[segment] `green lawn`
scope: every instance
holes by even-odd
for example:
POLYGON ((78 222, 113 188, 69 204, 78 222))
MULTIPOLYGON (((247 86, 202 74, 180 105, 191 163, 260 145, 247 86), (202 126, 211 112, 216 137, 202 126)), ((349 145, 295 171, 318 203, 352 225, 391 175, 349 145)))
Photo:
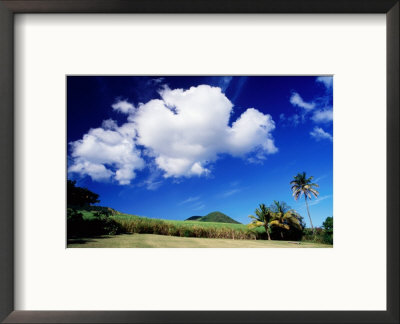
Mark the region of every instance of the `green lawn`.
POLYGON ((303 242, 273 241, 257 240, 243 240, 221 239, 197 238, 192 238, 169 236, 149 234, 124 234, 113 236, 106 236, 98 238, 93 238, 69 240, 67 247, 70 248, 332 248, 332 245, 303 242))

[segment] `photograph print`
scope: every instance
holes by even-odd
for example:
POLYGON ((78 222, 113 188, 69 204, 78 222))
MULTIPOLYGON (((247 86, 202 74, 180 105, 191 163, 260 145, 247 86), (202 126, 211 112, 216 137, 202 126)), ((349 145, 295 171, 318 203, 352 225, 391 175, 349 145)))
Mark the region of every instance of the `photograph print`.
POLYGON ((67 248, 333 248, 333 77, 325 75, 307 76, 130 76, 66 75, 67 91, 67 162, 66 179, 67 201, 66 208, 67 248))

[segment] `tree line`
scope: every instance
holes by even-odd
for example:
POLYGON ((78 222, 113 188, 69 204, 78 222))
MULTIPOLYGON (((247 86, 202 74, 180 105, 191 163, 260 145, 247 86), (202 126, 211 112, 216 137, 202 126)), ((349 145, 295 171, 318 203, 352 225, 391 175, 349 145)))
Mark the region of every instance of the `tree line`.
POLYGON ((251 229, 258 227, 264 227, 267 235, 267 239, 270 240, 272 235, 278 233, 279 239, 293 239, 293 233, 301 237, 305 234, 306 237, 315 241, 319 240, 331 244, 333 243, 333 217, 327 217, 323 224, 323 228, 316 230, 313 225, 310 213, 308 202, 314 196, 316 199, 320 193, 315 189, 320 186, 313 182, 313 177, 307 177, 306 172, 302 172, 297 174, 290 183, 293 196, 295 201, 304 196, 312 233, 308 233, 302 216, 284 202, 275 201, 268 207, 262 203, 255 211, 255 215, 249 215, 251 222, 248 226, 251 229))

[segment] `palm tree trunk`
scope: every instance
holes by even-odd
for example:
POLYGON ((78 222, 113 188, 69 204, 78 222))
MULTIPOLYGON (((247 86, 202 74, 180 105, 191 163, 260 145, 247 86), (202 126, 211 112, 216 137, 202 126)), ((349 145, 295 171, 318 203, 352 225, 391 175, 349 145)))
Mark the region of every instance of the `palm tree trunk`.
POLYGON ((266 225, 265 228, 267 234, 268 240, 271 240, 270 234, 268 230, 268 228, 266 225))
POLYGON ((307 210, 308 215, 312 229, 312 231, 315 237, 315 232, 312 222, 310 215, 309 208, 307 200, 307 198, 305 195, 305 199, 307 210))

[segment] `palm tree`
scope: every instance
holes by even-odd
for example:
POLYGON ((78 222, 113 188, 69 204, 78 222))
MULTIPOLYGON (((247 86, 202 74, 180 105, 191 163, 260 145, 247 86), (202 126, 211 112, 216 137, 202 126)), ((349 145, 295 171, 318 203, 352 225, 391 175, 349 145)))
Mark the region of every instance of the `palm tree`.
POLYGON ((270 222, 270 226, 276 226, 280 228, 280 232, 282 240, 284 238, 283 233, 283 229, 287 231, 294 227, 301 231, 303 229, 301 223, 300 218, 296 211, 292 209, 284 202, 274 201, 273 205, 269 208, 272 212, 273 216, 273 220, 270 222))
POLYGON ((308 178, 307 177, 305 172, 301 173, 298 173, 290 183, 292 187, 291 187, 295 200, 296 200, 304 194, 307 210, 308 215, 312 229, 312 230, 315 236, 315 231, 312 222, 309 210, 308 201, 309 198, 311 201, 311 194, 316 198, 318 197, 319 193, 316 189, 313 188, 318 187, 320 186, 316 183, 312 183, 313 178, 312 176, 308 178))
POLYGON ((252 221, 248 226, 249 228, 253 228, 261 226, 264 226, 266 232, 268 237, 268 240, 271 240, 269 229, 270 227, 270 221, 272 220, 273 216, 273 215, 270 209, 263 204, 260 204, 259 207, 255 211, 256 216, 250 215, 249 216, 252 220, 252 221))

